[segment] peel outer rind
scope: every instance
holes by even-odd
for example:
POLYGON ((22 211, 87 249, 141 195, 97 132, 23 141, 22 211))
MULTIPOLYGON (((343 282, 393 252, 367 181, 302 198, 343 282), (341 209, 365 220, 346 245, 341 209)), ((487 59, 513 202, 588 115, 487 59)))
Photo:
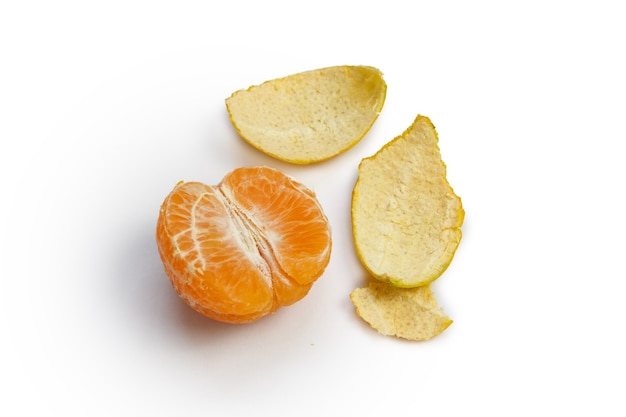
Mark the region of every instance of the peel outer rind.
POLYGON ((351 148, 365 136, 376 120, 384 104, 387 86, 379 69, 369 66, 354 66, 344 65, 303 72, 272 80, 234 92, 225 102, 231 123, 239 135, 253 147, 277 159, 296 164, 309 164, 329 159, 351 148))
POLYGON ((465 215, 460 198, 455 194, 446 177, 446 167, 441 158, 437 133, 429 118, 418 115, 412 125, 399 136, 387 143, 375 155, 362 159, 358 169, 358 177, 353 190, 351 212, 354 243, 357 254, 362 264, 375 278, 399 287, 410 288, 427 284, 438 278, 448 267, 461 240, 461 228, 465 215))

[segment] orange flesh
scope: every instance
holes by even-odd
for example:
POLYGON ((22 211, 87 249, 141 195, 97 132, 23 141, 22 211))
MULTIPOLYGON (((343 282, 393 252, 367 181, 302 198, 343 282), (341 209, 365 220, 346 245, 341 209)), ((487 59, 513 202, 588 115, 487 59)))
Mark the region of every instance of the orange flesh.
POLYGON ((226 175, 218 186, 210 186, 195 182, 178 184, 163 203, 157 224, 157 241, 161 258, 174 288, 181 298, 200 313, 217 320, 238 323, 253 321, 303 298, 323 272, 329 261, 331 249, 331 236, 328 221, 314 195, 310 190, 276 170, 265 167, 239 168, 226 175))

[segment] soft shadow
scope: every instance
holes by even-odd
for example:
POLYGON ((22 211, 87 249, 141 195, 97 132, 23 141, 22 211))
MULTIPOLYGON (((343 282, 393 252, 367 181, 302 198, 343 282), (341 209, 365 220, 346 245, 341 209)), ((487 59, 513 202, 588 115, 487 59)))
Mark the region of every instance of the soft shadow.
POLYGON ((185 304, 174 291, 164 271, 157 251, 153 224, 142 224, 129 233, 129 238, 117 247, 117 273, 109 291, 108 305, 115 304, 118 321, 115 325, 119 336, 133 339, 124 341, 137 344, 140 350, 153 351, 153 360, 161 360, 165 357, 180 361, 178 366, 188 370, 190 378, 201 374, 200 380, 212 389, 219 389, 225 395, 242 390, 252 392, 258 389, 258 383, 269 375, 290 373, 293 366, 302 363, 302 356, 311 353, 308 337, 314 316, 296 308, 287 307, 256 322, 236 325, 214 321, 198 313, 185 304))

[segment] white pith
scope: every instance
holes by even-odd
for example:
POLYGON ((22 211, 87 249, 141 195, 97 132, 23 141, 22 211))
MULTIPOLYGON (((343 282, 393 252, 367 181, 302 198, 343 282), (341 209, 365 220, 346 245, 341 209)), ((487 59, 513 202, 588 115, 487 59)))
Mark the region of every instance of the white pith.
POLYGON ((234 230, 233 235, 239 246, 248 257, 256 266, 269 287, 273 287, 272 277, 285 281, 291 281, 288 276, 279 265, 270 242, 264 231, 262 226, 258 224, 255 218, 238 205, 232 196, 229 189, 225 187, 218 187, 217 197, 223 200, 223 203, 226 208, 234 230))

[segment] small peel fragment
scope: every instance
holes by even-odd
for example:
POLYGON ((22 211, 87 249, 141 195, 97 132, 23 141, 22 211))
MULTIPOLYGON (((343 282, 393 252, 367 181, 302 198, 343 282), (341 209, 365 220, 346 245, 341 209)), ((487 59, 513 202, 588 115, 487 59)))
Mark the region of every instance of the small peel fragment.
POLYGON ((401 288, 380 282, 370 282, 368 286, 355 289, 350 295, 350 299, 355 306, 357 314, 373 328, 383 335, 392 336, 414 341, 423 341, 428 340, 440 334, 448 328, 453 322, 438 306, 436 299, 429 285, 412 288, 401 288))

